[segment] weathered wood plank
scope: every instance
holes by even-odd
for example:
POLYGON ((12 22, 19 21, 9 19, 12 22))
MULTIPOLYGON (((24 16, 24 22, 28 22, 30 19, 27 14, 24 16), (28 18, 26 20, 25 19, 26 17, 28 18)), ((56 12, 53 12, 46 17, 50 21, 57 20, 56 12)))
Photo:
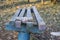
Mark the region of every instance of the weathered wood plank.
POLYGON ((25 9, 24 7, 18 17, 16 17, 15 25, 17 28, 21 28, 21 23, 23 19, 22 19, 24 15, 25 11, 25 9))
POLYGON ((43 20, 35 7, 34 5, 32 8, 35 16, 38 24, 39 30, 45 30, 46 26, 45 27, 45 22, 43 20))
POLYGON ((24 16, 26 8, 23 8, 18 17, 15 18, 22 21, 24 19, 23 15, 24 16))
POLYGON ((10 21, 15 21, 16 17, 18 17, 18 16, 21 11, 21 9, 18 9, 14 15, 12 17, 10 21))
POLYGON ((26 25, 27 23, 27 28, 28 30, 32 28, 33 26, 33 21, 32 23, 33 18, 31 12, 31 10, 28 6, 27 10, 27 14, 26 17, 27 15, 27 20, 26 25))
POLYGON ((31 15, 31 10, 28 6, 27 11, 27 15, 26 15, 28 20, 33 20, 32 13, 31 15))
POLYGON ((26 9, 24 8, 23 8, 19 16, 19 17, 23 17, 26 9))

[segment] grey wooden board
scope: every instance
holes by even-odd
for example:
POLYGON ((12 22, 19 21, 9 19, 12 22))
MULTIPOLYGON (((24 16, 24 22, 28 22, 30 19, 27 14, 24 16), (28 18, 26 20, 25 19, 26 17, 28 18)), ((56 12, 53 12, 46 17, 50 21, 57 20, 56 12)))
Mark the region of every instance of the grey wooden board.
MULTIPOLYGON (((28 6, 27 11, 26 17, 30 20, 34 19, 33 18, 31 12, 31 10, 28 6)), ((25 24, 27 24, 27 28, 29 31, 30 27, 31 29, 33 25, 31 21, 30 23, 29 21, 25 24)))
POLYGON ((15 21, 16 17, 18 17, 19 12, 20 14, 21 9, 18 9, 14 15, 12 17, 10 21, 15 21))
POLYGON ((34 12, 36 19, 39 27, 40 29, 40 25, 45 25, 45 23, 38 12, 35 6, 32 7, 32 8, 34 12))
POLYGON ((32 21, 33 19, 31 12, 31 10, 28 6, 27 11, 26 18, 27 16, 28 20, 32 21))
POLYGON ((26 9, 24 8, 23 8, 19 16, 19 17, 23 17, 26 9))
MULTIPOLYGON (((21 12, 17 18, 15 19, 19 18, 17 19, 21 20, 21 17, 23 17, 25 12, 25 8, 23 8, 21 12)), ((19 28, 21 28, 21 22, 22 21, 16 21, 15 25, 16 24, 15 26, 19 28), (18 24, 19 22, 20 24, 18 24)))

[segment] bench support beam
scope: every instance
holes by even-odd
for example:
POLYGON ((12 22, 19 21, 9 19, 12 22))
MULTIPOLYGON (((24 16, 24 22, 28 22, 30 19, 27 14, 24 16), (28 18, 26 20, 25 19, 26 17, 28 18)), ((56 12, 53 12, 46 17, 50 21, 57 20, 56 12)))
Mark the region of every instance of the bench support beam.
POLYGON ((30 40, 30 34, 26 32, 19 32, 18 36, 18 40, 30 40))

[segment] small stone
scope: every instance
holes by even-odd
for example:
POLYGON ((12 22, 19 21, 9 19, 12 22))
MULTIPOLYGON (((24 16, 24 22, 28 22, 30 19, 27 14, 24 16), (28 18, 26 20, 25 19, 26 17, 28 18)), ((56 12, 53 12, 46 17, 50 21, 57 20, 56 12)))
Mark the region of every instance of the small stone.
POLYGON ((10 35, 8 38, 7 36, 7 39, 11 39, 10 35))

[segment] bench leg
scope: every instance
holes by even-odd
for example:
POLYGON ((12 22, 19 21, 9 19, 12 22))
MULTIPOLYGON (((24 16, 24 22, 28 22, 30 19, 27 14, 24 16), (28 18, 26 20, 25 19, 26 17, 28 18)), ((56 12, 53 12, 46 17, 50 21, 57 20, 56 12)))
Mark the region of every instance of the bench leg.
POLYGON ((25 32, 19 32, 18 36, 18 40, 30 40, 30 34, 25 32))

